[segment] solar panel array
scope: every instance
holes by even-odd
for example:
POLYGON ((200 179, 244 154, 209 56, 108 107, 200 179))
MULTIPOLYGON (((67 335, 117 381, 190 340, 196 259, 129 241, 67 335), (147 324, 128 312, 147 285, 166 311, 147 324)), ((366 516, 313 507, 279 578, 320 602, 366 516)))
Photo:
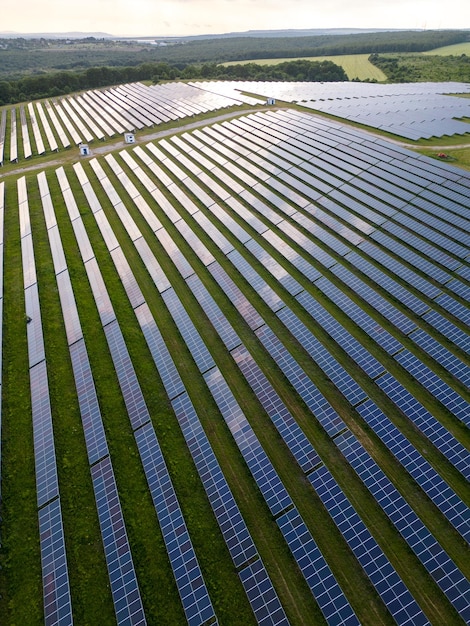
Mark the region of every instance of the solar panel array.
POLYGON ((36 494, 39 524, 39 539, 42 568, 42 585, 44 608, 44 621, 46 625, 73 624, 71 598, 58 478, 51 407, 49 395, 48 373, 42 329, 41 312, 35 266, 26 179, 22 176, 17 183, 23 263, 23 277, 28 348, 32 427, 33 434, 36 477, 36 494))
POLYGON ((258 104, 264 100, 245 96, 230 90, 225 94, 203 90, 185 83, 146 86, 141 83, 132 83, 102 90, 94 90, 49 101, 36 101, 10 109, 9 114, 3 109, 0 121, 0 166, 6 160, 16 162, 19 157, 30 158, 33 154, 38 155, 87 142, 104 140, 126 132, 133 132, 204 113, 211 112, 245 103, 258 104), (20 122, 18 134, 17 120, 19 115, 20 122), (5 154, 5 144, 9 148, 5 154))
MULTIPOLYGON (((80 302, 75 302, 76 278, 66 266, 74 247, 60 233, 72 227, 114 368, 112 382, 123 402, 188 624, 211 624, 217 621, 212 592, 185 521, 185 499, 170 479, 174 468, 159 443, 144 386, 139 381, 140 364, 132 358, 126 338, 141 333, 230 556, 256 623, 289 624, 288 580, 280 581, 273 554, 263 546, 257 525, 247 510, 247 502, 256 499, 262 525, 270 530, 319 614, 330 624, 355 624, 372 619, 356 595, 360 587, 382 620, 415 625, 441 621, 444 614, 467 622, 470 618, 470 589, 466 552, 470 535, 467 483, 469 475, 468 430, 470 242, 468 238, 470 175, 343 126, 292 110, 256 113, 56 171, 59 189, 42 173, 31 184, 38 189, 63 316, 118 623, 146 623, 119 493, 111 461, 90 355, 97 349, 85 342, 80 323, 80 302), (133 313, 132 320, 114 305, 110 266, 118 275, 133 313), (248 501, 239 496, 235 467, 251 489, 248 501), (234 461, 222 454, 219 438, 225 438, 234 461), (54 211, 64 201, 67 213, 54 211)), ((58 582, 54 593, 72 614, 62 575, 65 553, 46 366, 38 282, 25 178, 17 188, 33 407, 36 442, 37 486, 44 557, 53 561, 58 582), (50 530, 60 538, 58 551, 45 542, 50 530)), ((138 106, 140 86, 126 86, 82 97, 89 107, 99 102, 109 121, 145 123, 158 104, 179 100, 175 116, 208 104, 189 87, 156 90, 145 106, 138 106)), ((77 101, 54 105, 58 118, 78 115, 77 101)))

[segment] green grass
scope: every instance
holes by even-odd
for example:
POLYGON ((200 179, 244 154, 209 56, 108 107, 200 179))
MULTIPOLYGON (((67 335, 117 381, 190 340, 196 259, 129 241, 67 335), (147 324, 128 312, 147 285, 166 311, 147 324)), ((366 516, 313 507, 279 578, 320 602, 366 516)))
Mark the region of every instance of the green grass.
POLYGON ((222 64, 227 66, 232 65, 252 63, 263 65, 274 65, 285 62, 294 61, 299 59, 317 62, 330 61, 344 68, 349 80, 356 78, 360 80, 375 80, 379 82, 387 80, 386 75, 378 68, 368 61, 369 54, 357 54, 355 55, 342 55, 314 57, 282 58, 258 59, 229 62, 222 64))
POLYGON ((423 53, 425 55, 435 55, 450 56, 448 55, 459 56, 465 54, 466 56, 470 55, 470 42, 455 44, 434 49, 423 53))

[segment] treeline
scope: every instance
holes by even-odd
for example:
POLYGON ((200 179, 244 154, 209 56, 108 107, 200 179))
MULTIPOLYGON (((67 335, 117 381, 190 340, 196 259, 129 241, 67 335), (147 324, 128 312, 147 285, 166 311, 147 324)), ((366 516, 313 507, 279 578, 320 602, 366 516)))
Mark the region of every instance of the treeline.
POLYGON ((154 46, 137 42, 107 41, 90 39, 70 42, 51 40, 36 40, 36 45, 31 41, 21 40, 15 49, 10 40, 0 40, 0 78, 7 80, 18 80, 25 74, 48 72, 52 70, 71 70, 76 71, 102 66, 123 68, 148 63, 164 62, 181 67, 191 64, 218 63, 266 58, 291 58, 348 54, 385 54, 395 52, 423 52, 439 47, 469 41, 470 31, 393 31, 342 35, 312 35, 296 37, 227 37, 191 40, 173 40, 170 45, 154 46))
POLYGON ((397 83, 404 82, 420 82, 424 81, 437 82, 453 81, 460 82, 470 82, 470 57, 464 54, 457 56, 419 55, 382 55, 374 54, 369 56, 369 61, 385 73, 389 82, 397 83))
POLYGON ((326 35, 289 38, 234 38, 194 41, 181 46, 162 48, 158 51, 164 61, 180 61, 185 62, 236 61, 266 58, 282 58, 341 55, 399 52, 421 52, 470 40, 470 31, 401 31, 399 32, 384 32, 347 35, 326 35))
POLYGON ((276 81, 346 81, 347 77, 343 68, 330 61, 315 62, 304 60, 297 60, 273 65, 258 65, 253 63, 227 66, 218 65, 214 63, 188 65, 182 68, 165 63, 147 63, 134 67, 102 67, 90 68, 82 72, 69 72, 63 71, 37 76, 29 76, 16 81, 0 81, 0 106, 44 98, 50 98, 74 92, 130 82, 149 80, 155 83, 166 80, 183 80, 214 79, 276 81))

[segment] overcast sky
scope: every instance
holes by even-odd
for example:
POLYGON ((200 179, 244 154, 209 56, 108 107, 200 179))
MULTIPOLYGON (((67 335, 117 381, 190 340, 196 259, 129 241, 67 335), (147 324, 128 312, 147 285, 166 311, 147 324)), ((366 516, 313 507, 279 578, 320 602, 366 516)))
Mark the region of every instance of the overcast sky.
POLYGON ((71 0, 1 0, 0 31, 35 32, 99 31, 117 35, 181 35, 219 33, 250 30, 353 27, 358 28, 470 28, 470 0, 245 0, 71 0))

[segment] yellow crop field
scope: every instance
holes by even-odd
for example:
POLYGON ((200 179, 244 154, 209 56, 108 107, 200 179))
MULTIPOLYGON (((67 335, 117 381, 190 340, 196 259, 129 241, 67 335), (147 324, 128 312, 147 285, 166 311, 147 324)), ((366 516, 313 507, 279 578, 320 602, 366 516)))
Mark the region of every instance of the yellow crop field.
MULTIPOLYGON (((384 73, 368 61, 369 54, 358 54, 356 55, 340 55, 334 56, 306 57, 302 60, 315 61, 331 61, 343 67, 347 75, 349 80, 356 78, 363 80, 367 79, 380 81, 385 81, 387 78, 384 73)), ((277 58, 275 59, 264 59, 250 60, 238 62, 230 62, 222 64, 227 65, 255 63, 262 65, 272 65, 290 61, 299 60, 299 58, 277 58)))
POLYGON ((422 53, 428 55, 439 55, 446 56, 450 55, 459 56, 463 54, 470 55, 470 42, 461 43, 452 45, 439 48, 422 53))

